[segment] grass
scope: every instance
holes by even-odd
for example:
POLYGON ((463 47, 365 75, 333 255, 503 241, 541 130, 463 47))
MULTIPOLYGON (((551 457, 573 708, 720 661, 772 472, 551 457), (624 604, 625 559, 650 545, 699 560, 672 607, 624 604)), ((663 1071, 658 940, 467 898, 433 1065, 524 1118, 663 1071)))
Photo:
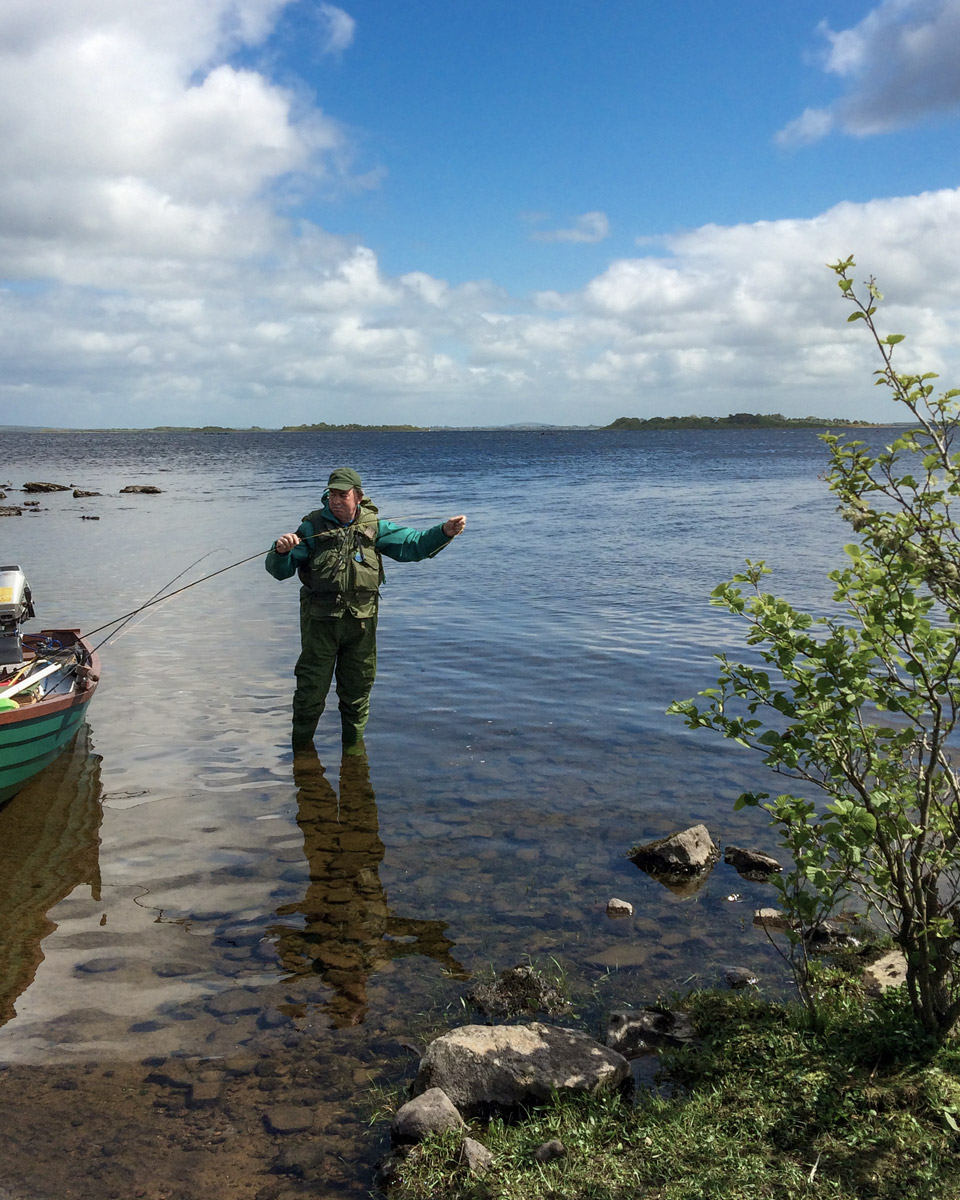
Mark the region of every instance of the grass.
POLYGON ((683 1001, 702 1038, 699 1046, 663 1054, 660 1095, 562 1098, 515 1121, 497 1120, 470 1131, 496 1154, 494 1166, 484 1180, 470 1179, 456 1166, 459 1137, 443 1136, 418 1147, 402 1167, 402 1181, 390 1190, 393 1200, 749 1200, 956 1200, 960 1195, 960 1049, 936 1047, 917 1028, 904 997, 895 992, 871 1001, 839 970, 820 971, 822 1025, 813 1031, 800 1005, 775 1004, 754 995, 698 992, 683 1001), (564 1158, 542 1166, 533 1159, 537 1146, 558 1137, 568 1150, 564 1158))

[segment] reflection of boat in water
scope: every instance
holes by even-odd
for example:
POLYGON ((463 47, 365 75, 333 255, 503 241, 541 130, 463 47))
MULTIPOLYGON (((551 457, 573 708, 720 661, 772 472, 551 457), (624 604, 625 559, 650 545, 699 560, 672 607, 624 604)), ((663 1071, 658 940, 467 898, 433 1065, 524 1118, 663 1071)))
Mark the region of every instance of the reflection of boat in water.
POLYGON ((34 615, 29 588, 18 566, 0 566, 0 804, 14 796, 26 782, 54 761, 67 746, 82 723, 85 710, 96 689, 100 669, 98 656, 76 629, 44 630, 37 634, 21 634, 21 623, 34 615))
POLYGON ((278 936, 277 948, 284 968, 298 975, 317 974, 335 992, 326 1006, 336 1027, 361 1024, 366 1013, 366 980, 393 959, 409 955, 430 956, 453 974, 463 974, 463 968, 452 955, 453 944, 445 935, 445 922, 397 917, 390 912, 378 871, 385 852, 378 830, 378 815, 366 755, 342 757, 339 798, 327 778, 315 750, 297 754, 293 772, 298 789, 298 823, 304 835, 304 850, 309 868, 309 883, 303 900, 277 910, 280 917, 300 915, 306 920, 303 928, 276 927, 271 931, 278 936))
POLYGON ((93 900, 101 899, 98 851, 101 810, 100 758, 92 750, 88 726, 82 725, 72 744, 42 775, 28 783, 0 812, 0 1025, 13 1017, 15 1001, 32 982, 43 957, 41 941, 57 927, 46 913, 79 886, 89 885, 93 900))

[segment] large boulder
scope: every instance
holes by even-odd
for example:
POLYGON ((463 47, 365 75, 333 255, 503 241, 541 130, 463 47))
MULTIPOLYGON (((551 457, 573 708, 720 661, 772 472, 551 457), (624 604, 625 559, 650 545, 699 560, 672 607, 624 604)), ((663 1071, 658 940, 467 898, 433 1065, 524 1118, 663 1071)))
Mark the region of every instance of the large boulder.
POLYGON ((628 854, 632 862, 652 876, 670 879, 683 879, 703 874, 716 862, 720 854, 719 848, 715 845, 706 826, 700 823, 687 829, 633 848, 628 854))
POLYGON ((70 486, 48 482, 28 482, 23 485, 22 491, 26 493, 51 493, 71 490, 70 486))
POLYGON ((615 1089, 633 1078, 626 1058, 581 1032, 537 1023, 512 1026, 466 1026, 455 1029, 432 1042, 423 1056, 413 1088, 415 1095, 439 1086, 463 1115, 482 1115, 547 1102, 553 1091, 590 1092, 615 1089))

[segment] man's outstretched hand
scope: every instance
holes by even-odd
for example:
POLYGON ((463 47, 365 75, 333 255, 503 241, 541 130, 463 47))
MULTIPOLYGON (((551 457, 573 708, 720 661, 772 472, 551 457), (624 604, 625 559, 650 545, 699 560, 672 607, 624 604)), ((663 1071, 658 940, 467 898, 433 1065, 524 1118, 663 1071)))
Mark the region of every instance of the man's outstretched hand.
POLYGON ((466 523, 466 515, 459 515, 450 518, 443 524, 442 529, 445 536, 451 538, 459 535, 464 530, 466 523))

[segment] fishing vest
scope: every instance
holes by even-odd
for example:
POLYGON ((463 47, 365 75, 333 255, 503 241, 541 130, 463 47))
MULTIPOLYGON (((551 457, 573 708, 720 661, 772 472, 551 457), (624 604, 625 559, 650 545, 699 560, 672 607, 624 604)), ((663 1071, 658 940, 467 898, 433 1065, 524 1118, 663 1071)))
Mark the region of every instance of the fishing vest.
POLYGON ((378 530, 377 508, 366 498, 362 498, 355 522, 348 526, 342 526, 323 509, 312 512, 303 519, 310 522, 317 536, 306 541, 311 555, 306 564, 297 570, 303 587, 302 595, 312 614, 326 616, 342 616, 346 611, 359 618, 373 617, 377 611, 380 585, 384 579, 382 557, 376 549, 378 530))

